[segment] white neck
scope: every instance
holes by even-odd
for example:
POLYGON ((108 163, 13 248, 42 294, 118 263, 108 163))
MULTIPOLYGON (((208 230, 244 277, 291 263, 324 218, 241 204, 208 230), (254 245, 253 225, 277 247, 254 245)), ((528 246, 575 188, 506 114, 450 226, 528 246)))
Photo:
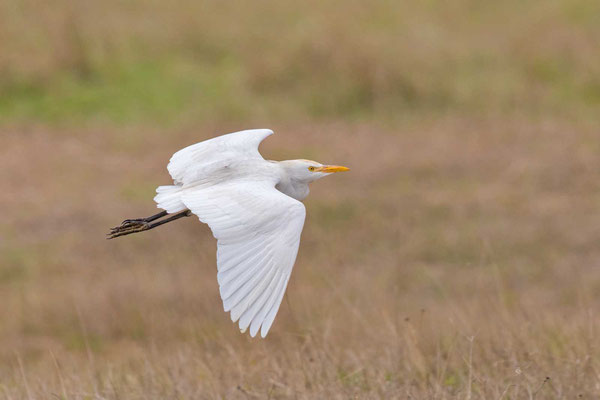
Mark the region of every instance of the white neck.
POLYGON ((291 179, 288 177, 287 179, 283 179, 276 185, 276 189, 289 196, 297 200, 302 201, 307 197, 309 193, 309 189, 308 184, 291 179))
POLYGON ((309 192, 309 187, 307 182, 303 182, 292 177, 292 174, 289 173, 286 167, 286 162, 279 162, 281 169, 281 175, 279 183, 275 186, 277 190, 297 200, 302 201, 308 196, 309 192))

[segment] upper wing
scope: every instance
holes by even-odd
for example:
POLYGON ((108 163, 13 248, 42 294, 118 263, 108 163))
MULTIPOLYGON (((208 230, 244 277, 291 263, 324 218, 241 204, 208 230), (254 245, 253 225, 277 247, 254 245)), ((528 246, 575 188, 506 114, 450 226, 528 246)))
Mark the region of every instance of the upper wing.
POLYGON ((253 129, 232 133, 220 136, 189 146, 176 152, 171 158, 167 168, 175 183, 180 184, 185 184, 198 177, 197 171, 207 165, 219 161, 225 161, 229 159, 258 158, 263 159, 258 151, 258 147, 261 141, 273 134, 273 131, 268 129, 253 129))
POLYGON ((218 268, 218 280, 225 311, 231 311, 231 318, 235 323, 239 318, 239 327, 243 332, 250 326, 250 333, 253 338, 261 327, 261 337, 266 336, 272 324, 281 302, 295 261, 305 217, 305 208, 302 203, 276 190, 271 182, 237 182, 224 182, 207 188, 187 191, 182 197, 182 202, 203 222, 207 223, 218 240, 217 262, 218 268))

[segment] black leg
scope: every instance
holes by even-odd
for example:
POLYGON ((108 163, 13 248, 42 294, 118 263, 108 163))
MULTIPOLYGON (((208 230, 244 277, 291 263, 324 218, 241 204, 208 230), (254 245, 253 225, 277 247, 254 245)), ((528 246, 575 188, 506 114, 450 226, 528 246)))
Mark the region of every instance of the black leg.
POLYGON ((121 226, 112 228, 110 233, 107 235, 107 239, 109 239, 149 230, 166 223, 171 222, 180 218, 190 216, 192 212, 189 210, 185 210, 169 217, 153 223, 149 223, 164 216, 164 215, 169 215, 165 212, 143 219, 133 220, 125 220, 121 226))
POLYGON ((167 211, 161 211, 161 212, 146 218, 131 219, 127 219, 122 222, 122 225, 135 223, 144 222, 151 222, 155 220, 163 217, 167 215, 168 215, 167 211))
POLYGON ((184 211, 174 214, 168 218, 166 218, 160 221, 150 224, 149 225, 148 229, 152 229, 163 224, 176 220, 183 217, 187 217, 191 215, 191 211, 189 210, 184 210, 184 211))

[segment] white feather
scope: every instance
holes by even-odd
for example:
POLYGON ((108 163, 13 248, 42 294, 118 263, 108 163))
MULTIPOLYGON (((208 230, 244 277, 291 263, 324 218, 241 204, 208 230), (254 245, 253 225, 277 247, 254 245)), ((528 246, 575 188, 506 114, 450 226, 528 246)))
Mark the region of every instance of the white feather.
MULTIPOLYGON (((275 286, 271 284, 275 275, 282 275, 289 279, 296 257, 305 216, 305 209, 302 203, 287 196, 275 189, 273 184, 262 182, 250 182, 236 181, 208 187, 184 190, 181 200, 203 222, 210 226, 214 236, 218 239, 218 278, 225 311, 230 311, 232 320, 237 321, 259 298, 270 299, 274 296, 265 290, 282 290, 281 285, 275 286)), ((260 313, 258 309, 249 312, 240 322, 239 327, 243 330, 254 323, 254 336, 266 317, 275 316, 280 299, 272 314, 260 313)), ((262 336, 266 335, 268 328, 263 328, 262 336)))
POLYGON ((186 209, 186 207, 181 200, 181 186, 177 185, 169 185, 167 186, 160 186, 156 189, 157 195, 154 197, 154 201, 157 203, 157 207, 163 209, 169 213, 176 213, 182 211, 186 209))
POLYGON ((168 170, 174 181, 174 185, 160 186, 155 197, 158 207, 172 213, 188 209, 209 226, 218 242, 217 259, 218 272, 217 277, 225 311, 230 311, 232 321, 239 321, 239 328, 243 332, 250 328, 250 335, 254 337, 260 329, 262 338, 269 332, 284 295, 297 254, 305 217, 305 207, 298 199, 303 199, 308 193, 308 183, 329 173, 312 173, 320 164, 305 160, 278 162, 266 162, 258 152, 259 143, 274 132, 267 129, 255 129, 228 134, 187 147, 175 153, 168 164, 168 170))
POLYGON ((222 163, 228 160, 236 160, 242 158, 248 158, 263 159, 258 152, 258 146, 262 140, 268 136, 273 134, 273 131, 268 129, 253 129, 232 133, 220 136, 189 146, 176 152, 171 158, 167 168, 175 183, 184 184, 189 183, 198 178, 198 172, 207 166, 217 163, 222 163))

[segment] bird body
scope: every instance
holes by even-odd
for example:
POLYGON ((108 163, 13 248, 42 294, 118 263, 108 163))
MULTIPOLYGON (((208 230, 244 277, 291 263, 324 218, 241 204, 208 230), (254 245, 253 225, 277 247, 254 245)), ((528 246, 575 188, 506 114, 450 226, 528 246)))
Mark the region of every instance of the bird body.
MULTIPOLYGON (((345 167, 324 165, 310 160, 266 161, 258 152, 259 143, 274 132, 267 129, 255 129, 227 134, 186 147, 173 155, 167 168, 173 180, 173 185, 159 186, 154 200, 163 213, 149 217, 150 221, 171 214, 170 220, 194 214, 211 228, 213 235, 217 240, 217 277, 225 311, 230 312, 232 321, 238 321, 242 333, 249 328, 252 337, 260 330, 262 338, 266 336, 272 324, 284 294, 297 254, 306 212, 301 202, 309 193, 309 183, 335 172, 349 170, 345 167)), ((150 224, 148 219, 127 220, 111 232, 111 238, 150 229, 161 222, 150 224)))

